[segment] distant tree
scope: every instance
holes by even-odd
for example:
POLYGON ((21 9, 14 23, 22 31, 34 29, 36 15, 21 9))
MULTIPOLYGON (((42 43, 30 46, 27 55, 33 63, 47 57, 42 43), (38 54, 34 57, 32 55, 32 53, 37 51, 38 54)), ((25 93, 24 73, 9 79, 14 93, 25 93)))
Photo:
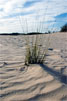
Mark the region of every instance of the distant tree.
POLYGON ((67 32, 67 22, 66 24, 62 26, 60 31, 63 32, 67 32))
POLYGON ((52 33, 50 32, 52 31, 48 31, 48 34, 52 33))
POLYGON ((21 34, 17 32, 13 32, 13 33, 10 34, 12 35, 19 35, 21 34))

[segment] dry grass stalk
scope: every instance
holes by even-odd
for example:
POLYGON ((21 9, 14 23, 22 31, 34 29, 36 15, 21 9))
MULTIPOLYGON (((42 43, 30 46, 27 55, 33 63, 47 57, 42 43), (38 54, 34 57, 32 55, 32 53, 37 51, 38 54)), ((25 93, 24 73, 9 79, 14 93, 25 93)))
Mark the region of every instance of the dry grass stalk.
POLYGON ((26 52, 25 63, 26 65, 33 64, 43 64, 48 50, 49 44, 49 37, 46 44, 46 48, 45 49, 41 48, 44 46, 42 44, 43 40, 42 42, 43 38, 44 35, 38 35, 34 36, 36 35, 31 36, 35 39, 32 39, 32 43, 31 44, 29 40, 31 40, 31 37, 29 35, 26 37, 30 37, 26 39, 28 39, 27 44, 26 52), (40 40, 40 38, 41 38, 41 39, 40 40), (42 50, 43 50, 43 51, 42 52, 42 50))

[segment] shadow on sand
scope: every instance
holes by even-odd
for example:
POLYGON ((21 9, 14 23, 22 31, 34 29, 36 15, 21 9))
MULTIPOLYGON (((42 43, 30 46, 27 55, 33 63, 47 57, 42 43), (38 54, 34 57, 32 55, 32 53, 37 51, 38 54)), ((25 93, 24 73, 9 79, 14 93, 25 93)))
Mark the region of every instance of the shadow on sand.
POLYGON ((58 72, 54 70, 43 64, 40 64, 41 67, 50 74, 62 82, 62 83, 67 84, 67 76, 62 74, 60 73, 62 72, 58 72))

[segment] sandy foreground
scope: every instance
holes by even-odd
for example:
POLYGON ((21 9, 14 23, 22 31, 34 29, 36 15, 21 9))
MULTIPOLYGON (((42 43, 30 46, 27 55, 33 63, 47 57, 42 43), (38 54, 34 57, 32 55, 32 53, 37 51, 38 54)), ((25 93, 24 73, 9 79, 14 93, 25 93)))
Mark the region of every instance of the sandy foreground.
MULTIPOLYGON (((45 64, 43 65, 36 65, 38 64, 31 65, 28 67, 24 66, 25 43, 24 36, 0 36, 0 101, 67 101, 67 82, 65 77, 67 77, 67 33, 55 33, 50 35, 50 45, 46 59, 45 64), (63 74, 62 76, 61 70, 63 70, 63 74), (64 75, 66 76, 63 76, 64 75)), ((44 36, 43 39, 43 43, 45 46, 44 40, 44 36)), ((47 35, 42 35, 45 36, 49 36, 47 35)))

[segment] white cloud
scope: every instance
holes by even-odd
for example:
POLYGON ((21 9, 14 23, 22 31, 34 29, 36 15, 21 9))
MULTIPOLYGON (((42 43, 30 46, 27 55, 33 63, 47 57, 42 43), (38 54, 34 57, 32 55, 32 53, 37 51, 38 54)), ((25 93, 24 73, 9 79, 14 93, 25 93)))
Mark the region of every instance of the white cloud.
MULTIPOLYGON (((39 26, 39 23, 37 22, 41 22, 41 23, 45 21, 51 21, 55 21, 55 16, 59 15, 63 13, 67 12, 67 7, 66 0, 40 0, 42 1, 38 0, 0 0, 0 32, 3 32, 3 28, 5 32, 17 31, 21 32, 22 31, 21 27, 20 22, 22 23, 22 27, 23 25, 25 29, 26 25, 24 24, 26 23, 25 21, 27 18, 29 32, 32 28, 33 30, 35 29, 35 25, 38 26, 39 26), (29 1, 34 1, 36 2, 35 3, 28 7, 24 7, 24 4, 29 1), (20 16, 19 17, 20 13, 22 13, 21 15, 21 19, 20 16), (37 2, 35 1, 39 1, 40 2, 37 2), (34 29, 33 27, 34 25, 34 29)), ((47 23, 43 23, 44 27, 46 24, 47 23)), ((54 22, 52 22, 53 25, 54 22)), ((48 24, 47 25, 48 27, 48 24)))

